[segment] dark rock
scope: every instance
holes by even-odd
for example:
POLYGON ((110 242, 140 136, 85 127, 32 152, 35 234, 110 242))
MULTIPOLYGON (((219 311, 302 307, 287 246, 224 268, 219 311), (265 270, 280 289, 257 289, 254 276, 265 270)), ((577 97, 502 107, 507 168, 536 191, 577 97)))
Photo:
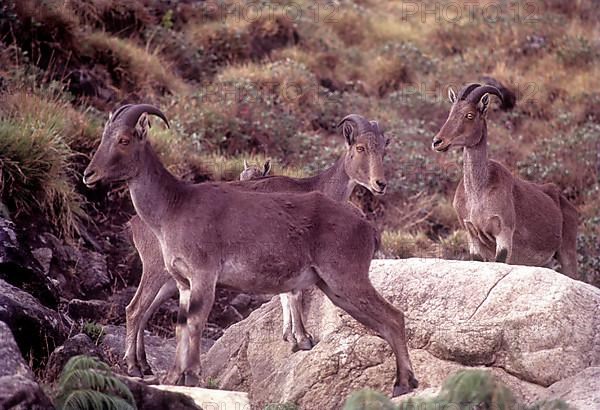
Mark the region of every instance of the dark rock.
POLYGON ((48 276, 46 276, 34 257, 19 241, 16 233, 14 224, 8 220, 0 217, 0 278, 12 285, 27 292, 37 298, 41 303, 50 308, 57 309, 59 300, 58 291, 48 276))
POLYGON ((231 306, 235 308, 238 312, 241 312, 249 308, 252 302, 252 296, 251 296, 247 294, 241 293, 237 295, 236 295, 232 301, 230 303, 231 306))
POLYGON ((33 373, 24 360, 9 327, 4 323, 0 321, 0 363, 3 363, 0 367, 0 409, 25 410, 47 410, 54 409, 52 404, 39 385, 35 382, 33 373))
POLYGON ((95 357, 105 362, 105 360, 100 348, 95 344, 90 337, 83 333, 80 333, 69 339, 61 346, 57 347, 50 356, 46 366, 45 377, 47 380, 52 381, 56 380, 60 375, 64 366, 70 358, 79 355, 85 355, 95 357))
POLYGON ((33 249, 31 252, 34 257, 39 264, 43 271, 45 275, 48 275, 50 271, 50 267, 53 255, 52 249, 45 247, 40 247, 42 248, 33 249))
POLYGON ((68 304, 67 312, 71 318, 77 320, 84 319, 90 319, 96 321, 105 318, 110 310, 110 305, 105 300, 88 300, 72 299, 68 304))
MULTIPOLYGON (((171 367, 175 354, 175 339, 164 339, 160 337, 147 335, 145 338, 145 344, 148 360, 155 374, 165 372, 171 367)), ((111 364, 120 366, 124 364, 122 360, 125 352, 125 339, 126 329, 122 326, 107 325, 103 327, 103 334, 100 345, 101 349, 111 364)))
POLYGON ((37 360, 47 356, 56 346, 61 344, 66 339, 67 331, 64 321, 60 314, 42 305, 35 297, 0 279, 0 321, 4 322, 10 327, 23 355, 27 357, 31 356, 37 360))
MULTIPOLYGON (((145 344, 148 361, 154 373, 160 375, 166 373, 172 366, 175 355, 176 340, 173 338, 166 339, 159 336, 154 336, 146 333, 145 340, 145 344)), ((124 367, 123 359, 125 351, 125 339, 126 329, 122 326, 107 325, 103 327, 103 334, 100 344, 100 348, 111 364, 124 367)), ((201 353, 207 352, 214 342, 211 340, 203 338, 202 340, 201 353)))
POLYGON ((47 233, 43 236, 43 240, 53 251, 53 257, 50 269, 50 275, 58 280, 61 291, 61 296, 70 299, 76 298, 91 299, 104 298, 111 284, 111 278, 108 271, 106 255, 81 247, 77 247, 66 244, 52 234, 47 233))
POLYGON ((78 253, 76 263, 77 270, 76 271, 77 276, 81 281, 80 286, 85 295, 92 296, 100 294, 110 286, 111 282, 108 272, 106 256, 96 252, 90 251, 86 249, 81 249, 78 253))
POLYGON ((136 403, 138 409, 151 410, 202 410, 199 406, 195 405, 193 399, 183 394, 156 389, 128 377, 118 376, 130 389, 135 399, 136 403))

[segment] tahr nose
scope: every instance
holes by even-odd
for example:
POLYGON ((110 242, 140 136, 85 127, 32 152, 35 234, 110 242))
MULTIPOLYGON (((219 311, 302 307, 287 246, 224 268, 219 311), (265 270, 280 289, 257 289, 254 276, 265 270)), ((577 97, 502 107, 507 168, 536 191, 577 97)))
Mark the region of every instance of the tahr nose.
POLYGON ((444 142, 443 141, 441 138, 435 137, 432 144, 432 148, 435 148, 444 142))
POLYGON ((94 170, 86 169, 83 174, 83 181, 85 184, 87 180, 95 174, 95 172, 94 170))
POLYGON ((384 180, 376 180, 376 184, 378 188, 382 191, 386 188, 387 184, 388 183, 384 180))

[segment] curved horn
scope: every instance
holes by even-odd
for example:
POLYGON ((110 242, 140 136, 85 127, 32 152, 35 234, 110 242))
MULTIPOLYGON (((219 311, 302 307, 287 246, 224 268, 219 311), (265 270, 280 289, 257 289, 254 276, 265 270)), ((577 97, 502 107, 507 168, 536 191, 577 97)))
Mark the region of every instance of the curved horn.
POLYGON ((120 122, 129 127, 134 128, 136 125, 141 115, 144 113, 155 115, 162 119, 169 128, 168 121, 164 113, 154 106, 149 104, 135 104, 137 105, 132 105, 121 111, 119 110, 120 122))
POLYGON ((462 88, 458 95, 457 101, 461 100, 465 100, 470 93, 475 89, 481 86, 481 84, 477 83, 471 83, 462 88))
POLYGON ((341 120, 337 126, 337 128, 341 127, 346 121, 350 121, 354 123, 358 128, 358 132, 361 133, 371 128, 371 124, 367 119, 360 115, 356 114, 349 114, 341 120))
POLYGON ((496 87, 488 85, 484 85, 479 87, 475 90, 470 93, 467 99, 468 101, 477 104, 484 94, 493 94, 497 96, 503 103, 504 100, 503 95, 496 87))
POLYGON ((116 109, 112 114, 110 119, 111 121, 109 122, 114 122, 122 112, 129 108, 133 106, 133 104, 126 104, 116 109))

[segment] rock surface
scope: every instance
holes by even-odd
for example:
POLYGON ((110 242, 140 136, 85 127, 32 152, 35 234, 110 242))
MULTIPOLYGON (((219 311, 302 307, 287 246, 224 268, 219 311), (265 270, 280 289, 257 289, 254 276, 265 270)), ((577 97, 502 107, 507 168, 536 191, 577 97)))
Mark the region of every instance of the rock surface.
POLYGON ((10 328, 23 354, 27 356, 29 351, 37 358, 47 357, 51 350, 62 343, 66 339, 67 329, 60 314, 44 306, 34 297, 16 287, 11 285, 0 279, 0 320, 6 323, 10 328))
MULTIPOLYGON (((176 343, 174 338, 165 339, 158 336, 146 335, 144 339, 148 361, 155 375, 164 375, 172 366, 175 355, 175 351, 176 343)), ((125 352, 125 337, 126 329, 122 326, 107 325, 103 327, 103 332, 101 337, 101 341, 99 346, 109 363, 122 366, 123 370, 126 368, 122 360, 125 352)), ((207 352, 214 342, 211 340, 202 338, 201 352, 207 352)))
POLYGON ((157 385, 152 388, 168 392, 174 392, 184 394, 192 399, 196 405, 205 410, 209 410, 244 409, 250 410, 250 404, 247 393, 192 387, 164 385, 157 385))
POLYGON ((109 302, 102 300, 90 300, 72 299, 68 302, 67 311, 70 317, 75 320, 89 320, 96 321, 106 317, 111 308, 109 302))
POLYGON ((8 326, 0 320, 0 409, 23 410, 39 410, 54 409, 50 401, 38 384, 35 380, 33 373, 25 362, 8 326))
POLYGON ((46 306, 53 309, 57 309, 59 300, 58 291, 54 284, 46 274, 41 266, 37 263, 37 259, 20 243, 13 223, 6 219, 0 217, 0 278, 10 284, 25 291, 33 296, 46 306))
MULTIPOLYGON (((134 397, 138 409, 149 410, 211 410, 210 407, 204 409, 196 404, 193 398, 186 394, 180 392, 167 390, 162 390, 135 380, 129 377, 118 376, 130 389, 134 397)), ((238 409, 242 410, 242 406, 238 409)), ((218 407, 219 410, 222 408, 218 407)))
MULTIPOLYGON (((46 248, 50 249, 52 253, 49 265, 50 275, 58 282, 61 296, 69 299, 78 298, 85 299, 106 298, 111 282, 111 277, 108 270, 107 255, 81 247, 73 246, 68 244, 49 233, 45 233, 40 239, 46 248)), ((41 255, 40 263, 46 264, 47 255, 41 255)), ((39 248, 36 252, 39 258, 40 252, 39 248)))
MULTIPOLYGON (((443 379, 455 371, 467 367, 487 367, 512 388, 522 401, 529 403, 550 396, 548 386, 579 374, 586 377, 585 369, 600 364, 600 289, 569 278, 549 269, 489 263, 410 259, 406 260, 376 260, 372 262, 371 279, 375 287, 391 302, 405 312, 412 362, 421 389, 440 386, 443 379)), ((251 314, 249 318, 229 328, 204 357, 205 375, 218 380, 220 389, 248 391, 253 405, 292 401, 302 408, 339 408, 350 391, 367 387, 390 393, 394 375, 394 363, 391 351, 387 344, 334 306, 318 290, 305 297, 305 315, 309 330, 319 343, 309 352, 291 352, 290 347, 281 337, 281 309, 276 298, 251 314)), ((582 381, 582 385, 588 386, 590 382, 582 381)))
POLYGON ((64 366, 72 356, 85 355, 95 357, 103 361, 105 360, 101 350, 94 343, 90 337, 83 333, 80 333, 68 339, 63 345, 58 347, 53 351, 48 360, 45 371, 45 379, 48 381, 53 381, 58 379, 64 366))
MULTIPOLYGON (((147 358, 155 374, 160 374, 167 371, 170 367, 175 354, 175 338, 167 339, 157 336, 146 335, 145 339, 145 343, 147 358)), ((103 330, 99 346, 106 358, 108 363, 115 365, 121 365, 123 370, 127 369, 122 359, 125 352, 125 336, 126 332, 125 327, 121 326, 108 325, 103 327, 103 330)))
POLYGON ((590 367, 571 377, 562 380, 554 384, 548 388, 549 400, 556 399, 561 399, 567 402, 579 410, 595 410, 600 409, 600 367, 590 367))

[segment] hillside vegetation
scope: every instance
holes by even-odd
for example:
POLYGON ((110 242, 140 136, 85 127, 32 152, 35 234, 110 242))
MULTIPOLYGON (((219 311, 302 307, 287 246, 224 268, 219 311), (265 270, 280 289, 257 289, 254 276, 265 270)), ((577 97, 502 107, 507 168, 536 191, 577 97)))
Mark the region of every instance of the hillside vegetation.
POLYGON ((359 188, 353 198, 383 231, 382 257, 428 256, 461 259, 466 257, 466 240, 450 203, 461 172, 461 153, 433 154, 430 141, 445 119, 450 106, 445 95, 449 84, 455 88, 491 75, 517 93, 515 109, 502 112, 494 100, 488 121, 490 154, 525 179, 557 183, 582 214, 578 242, 580 268, 585 280, 600 287, 600 13, 593 0, 565 2, 559 0, 474 2, 410 2, 375 0, 247 2, 243 1, 89 0, 4 0, 0 5, 0 210, 15 220, 52 230, 71 242, 83 234, 123 224, 132 212, 124 187, 117 186, 88 191, 78 181, 98 140, 109 111, 126 102, 151 102, 161 107, 173 125, 169 131, 156 124, 151 133, 152 141, 172 171, 190 181, 235 178, 244 158, 257 162, 270 157, 274 174, 311 175, 329 165, 343 150, 343 141, 336 131, 336 123, 352 111, 379 121, 392 140, 385 160, 390 187, 384 198, 376 198, 359 188))

